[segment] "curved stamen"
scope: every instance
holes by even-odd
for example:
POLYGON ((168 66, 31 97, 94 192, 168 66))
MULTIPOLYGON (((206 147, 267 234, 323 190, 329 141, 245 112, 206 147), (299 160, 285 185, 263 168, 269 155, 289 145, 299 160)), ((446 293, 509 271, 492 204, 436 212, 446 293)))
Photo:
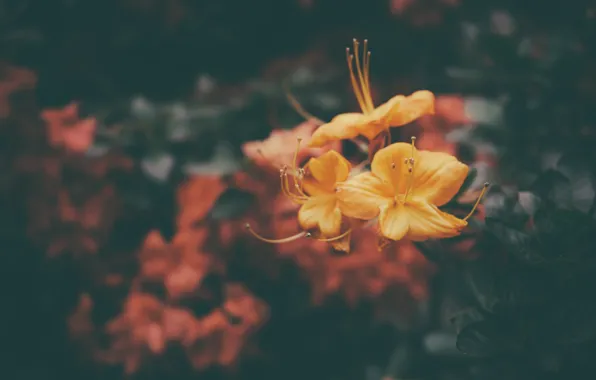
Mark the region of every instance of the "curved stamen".
POLYGON ((278 239, 272 239, 266 238, 260 235, 253 230, 248 222, 245 227, 253 236, 260 240, 268 243, 277 244, 287 243, 292 242, 301 238, 307 238, 312 235, 308 232, 304 231, 292 236, 286 238, 278 239))
POLYGON ((307 112, 299 102, 292 94, 286 84, 283 85, 285 95, 289 102, 292 108, 302 117, 307 120, 311 120, 318 124, 325 124, 325 122, 319 118, 307 112))
POLYGON ((332 238, 326 238, 320 239, 322 238, 316 238, 315 240, 323 242, 332 242, 337 241, 342 239, 348 235, 352 232, 352 228, 351 228, 339 235, 332 238))
POLYGON ((298 204, 304 204, 308 200, 308 196, 293 193, 290 189, 290 186, 287 173, 284 169, 280 173, 281 189, 283 194, 289 198, 289 199, 298 204))
MULTIPOLYGON (((367 112, 372 112, 373 108, 372 100, 370 94, 370 89, 366 85, 366 83, 364 71, 360 61, 359 52, 359 42, 355 39, 353 39, 354 51, 355 61, 356 65, 356 69, 359 79, 361 93, 364 103, 367 108, 367 112)), ((368 40, 364 40, 363 60, 366 65, 366 52, 368 40)), ((363 67, 366 69, 366 66, 363 67)))
POLYGON ((363 113, 368 113, 367 105, 364 100, 363 94, 362 94, 355 76, 354 71, 353 64, 354 56, 350 53, 350 49, 346 47, 346 55, 348 66, 350 73, 350 79, 354 93, 363 113))
POLYGON ((476 201, 473 207, 469 213, 463 220, 466 221, 472 216, 479 205, 487 190, 490 185, 487 181, 485 184, 484 182, 483 188, 476 201))

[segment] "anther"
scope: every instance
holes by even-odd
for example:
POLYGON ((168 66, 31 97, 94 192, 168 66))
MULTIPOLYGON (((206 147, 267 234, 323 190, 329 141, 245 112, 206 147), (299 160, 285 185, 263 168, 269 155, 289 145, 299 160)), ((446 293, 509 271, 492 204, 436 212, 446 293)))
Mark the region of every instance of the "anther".
POLYGON ((391 168, 394 169, 396 168, 396 166, 394 162, 391 163, 391 168))
POLYGON ((312 233, 308 232, 303 236, 306 238, 310 238, 312 237, 312 233))

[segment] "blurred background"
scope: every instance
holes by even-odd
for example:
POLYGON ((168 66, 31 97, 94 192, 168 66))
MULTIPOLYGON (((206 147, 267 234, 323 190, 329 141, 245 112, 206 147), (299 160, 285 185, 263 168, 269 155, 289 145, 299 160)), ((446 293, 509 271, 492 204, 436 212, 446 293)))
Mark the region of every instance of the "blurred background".
MULTIPOLYGON (((361 380, 484 379, 455 348, 456 333, 449 320, 463 285, 449 276, 458 263, 436 266, 448 256, 466 261, 479 255, 474 234, 422 247, 403 242, 378 253, 374 231, 359 231, 350 255, 335 252, 325 244, 308 240, 272 246, 252 238, 243 227, 248 220, 264 235, 280 238, 297 232, 296 208, 279 194, 277 167, 287 160, 297 136, 308 136, 317 125, 302 118, 290 105, 283 88, 284 82, 307 111, 326 121, 338 113, 358 109, 350 85, 344 50, 356 39, 368 39, 372 55, 372 88, 377 104, 392 96, 426 88, 436 94, 436 114, 394 131, 395 141, 417 135, 419 148, 452 153, 475 169, 474 189, 486 181, 522 188, 535 180, 538 172, 554 165, 561 149, 572 149, 592 161, 596 115, 595 6, 589 1, 415 0, 1 0, 0 5, 0 238, 2 294, 0 376, 9 379, 263 379, 361 380)), ((362 160, 355 145, 334 146, 354 161, 362 160)), ((322 150, 301 150, 302 163, 322 150)))

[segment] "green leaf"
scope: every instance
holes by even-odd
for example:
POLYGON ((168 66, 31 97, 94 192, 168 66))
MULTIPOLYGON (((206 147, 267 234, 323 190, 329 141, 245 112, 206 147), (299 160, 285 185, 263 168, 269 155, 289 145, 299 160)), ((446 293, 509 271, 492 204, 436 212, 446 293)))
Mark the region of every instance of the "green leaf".
POLYGON ((224 220, 235 219, 243 215, 254 202, 255 198, 254 194, 235 188, 229 188, 222 193, 213 206, 209 214, 210 218, 213 220, 224 220))

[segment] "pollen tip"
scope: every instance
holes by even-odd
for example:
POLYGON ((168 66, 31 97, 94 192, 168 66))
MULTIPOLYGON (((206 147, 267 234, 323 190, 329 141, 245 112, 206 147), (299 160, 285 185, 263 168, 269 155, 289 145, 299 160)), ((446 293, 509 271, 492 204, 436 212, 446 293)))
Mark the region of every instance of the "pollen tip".
POLYGON ((250 230, 251 228, 250 223, 245 223, 245 229, 250 230))
POLYGON ((412 141, 415 141, 416 139, 415 135, 414 137, 413 135, 411 138, 412 141))
POLYGON ((308 231, 305 235, 306 238, 311 238, 312 236, 313 235, 309 232, 308 231))
POLYGON ((490 183, 489 182, 485 182, 483 186, 485 187, 485 188, 490 186, 490 183))

